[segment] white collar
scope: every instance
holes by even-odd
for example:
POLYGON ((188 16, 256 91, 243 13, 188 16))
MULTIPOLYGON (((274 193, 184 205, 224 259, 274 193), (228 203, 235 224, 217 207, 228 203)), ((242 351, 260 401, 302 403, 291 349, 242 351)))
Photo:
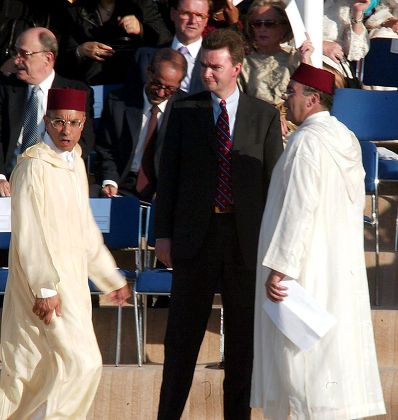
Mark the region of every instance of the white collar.
MULTIPOLYGON (((233 92, 230 96, 225 99, 226 105, 231 105, 229 104, 237 103, 239 99, 239 89, 237 85, 235 89, 233 92)), ((213 104, 218 105, 220 104, 221 98, 220 98, 212 92, 211 91, 211 95, 213 104)))
POLYGON ((196 59, 201 48, 202 42, 202 37, 201 37, 197 40, 187 45, 184 44, 179 41, 175 34, 171 47, 172 49, 177 50, 181 47, 186 47, 193 58, 196 59))
MULTIPOLYGON (((143 96, 144 100, 143 112, 144 114, 148 114, 153 106, 150 102, 144 88, 143 96)), ((160 112, 164 113, 168 100, 168 99, 157 105, 160 110, 160 112)))
MULTIPOLYGON (((45 79, 40 83, 35 86, 39 86, 40 90, 44 93, 46 93, 51 87, 53 83, 55 76, 55 72, 53 69, 52 71, 46 79, 45 79)), ((28 84, 30 93, 31 91, 35 85, 28 84)))
POLYGON ((45 144, 46 144, 55 152, 65 161, 69 163, 69 164, 74 163, 75 159, 75 150, 69 151, 65 151, 58 149, 47 132, 45 132, 43 140, 45 144))

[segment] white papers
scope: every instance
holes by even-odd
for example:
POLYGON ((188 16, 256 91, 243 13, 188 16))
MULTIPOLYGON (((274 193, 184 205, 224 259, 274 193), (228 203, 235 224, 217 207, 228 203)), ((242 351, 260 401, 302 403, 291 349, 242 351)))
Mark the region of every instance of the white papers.
POLYGON ((286 6, 285 11, 288 17, 290 25, 292 29, 296 48, 299 48, 307 38, 305 34, 306 30, 305 26, 297 6, 295 0, 291 0, 286 6))
POLYGON ((298 347, 301 351, 307 351, 331 329, 336 324, 336 318, 319 305, 296 280, 290 279, 280 282, 281 285, 288 287, 287 293, 288 295, 281 303, 275 303, 268 299, 263 303, 263 308, 278 329, 298 347))
POLYGON ((391 39, 391 47, 390 52, 393 53, 398 54, 398 39, 391 39))
POLYGON ((11 197, 2 197, 4 198, 0 198, 0 232, 11 232, 11 197))
POLYGON ((99 228, 102 233, 110 233, 110 226, 111 204, 111 198, 90 198, 90 204, 93 215, 96 222, 99 228))

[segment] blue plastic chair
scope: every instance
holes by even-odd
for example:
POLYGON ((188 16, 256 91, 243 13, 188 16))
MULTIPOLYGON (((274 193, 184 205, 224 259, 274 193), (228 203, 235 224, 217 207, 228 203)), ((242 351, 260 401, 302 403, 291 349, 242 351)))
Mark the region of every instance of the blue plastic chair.
MULTIPOLYGON (((372 217, 365 217, 365 222, 373 225, 375 229, 376 285, 378 281, 379 255, 379 234, 378 187, 380 182, 398 182, 398 161, 378 159, 377 147, 363 144, 365 142, 389 141, 398 139, 398 91, 381 91, 354 89, 337 89, 335 95, 332 110, 332 114, 354 132, 362 146, 363 162, 367 175, 367 180, 365 180, 366 191, 372 195, 372 217)), ((378 293, 378 287, 376 287, 376 306, 379 302, 378 293)))
POLYGON ((376 86, 398 87, 398 54, 390 52, 392 43, 397 41, 390 38, 374 38, 370 40, 370 46, 369 51, 363 60, 363 69, 362 80, 365 85, 376 86))
MULTIPOLYGON (((134 197, 116 197, 112 198, 106 198, 90 199, 90 203, 93 208, 96 204, 96 200, 111 200, 111 208, 109 232, 103 233, 104 242, 110 250, 130 250, 134 251, 135 257, 135 268, 131 270, 122 269, 121 271, 126 277, 128 281, 134 283, 137 278, 137 274, 142 268, 142 254, 141 249, 142 227, 142 208, 139 200, 134 197)), ((116 346, 115 365, 118 366, 120 362, 122 324, 122 306, 118 306, 116 346)), ((89 281, 90 291, 94 296, 102 293, 90 279, 89 281)))

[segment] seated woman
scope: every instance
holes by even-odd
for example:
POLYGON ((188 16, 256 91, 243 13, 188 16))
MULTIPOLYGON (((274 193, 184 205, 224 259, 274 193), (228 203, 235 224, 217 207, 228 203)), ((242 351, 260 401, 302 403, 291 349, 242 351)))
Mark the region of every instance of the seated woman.
POLYGON ((134 51, 141 45, 158 46, 170 41, 171 35, 162 19, 155 3, 151 0, 79 0, 68 9, 70 26, 61 39, 60 52, 56 68, 59 73, 67 77, 84 80, 87 84, 98 84, 123 83, 133 64, 134 51))
POLYGON ((254 0, 247 13, 248 33, 251 50, 244 60, 240 78, 240 85, 243 91, 248 94, 264 100, 276 106, 281 110, 282 134, 286 135, 288 131, 284 115, 282 96, 286 91, 291 75, 301 62, 311 64, 310 58, 314 48, 308 39, 298 50, 286 44, 292 37, 292 31, 284 9, 284 3, 270 0, 254 0))
POLYGON ((324 0, 323 35, 323 60, 325 69, 331 71, 336 75, 336 87, 346 87, 344 77, 348 71, 348 75, 351 70, 349 66, 346 62, 346 58, 350 61, 359 61, 366 55, 369 49, 368 33, 364 25, 365 11, 370 7, 370 0, 324 0), (341 67, 341 62, 345 63, 344 67, 346 71, 341 67))

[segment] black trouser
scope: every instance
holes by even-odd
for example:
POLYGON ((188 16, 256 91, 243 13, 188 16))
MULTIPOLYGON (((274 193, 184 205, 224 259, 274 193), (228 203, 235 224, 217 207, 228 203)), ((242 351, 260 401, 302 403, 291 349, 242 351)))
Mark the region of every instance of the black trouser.
POLYGON ((210 227, 200 253, 194 259, 173 261, 173 282, 169 314, 165 342, 165 358, 158 416, 158 420, 176 420, 181 417, 191 385, 197 358, 207 325, 215 292, 221 291, 224 313, 225 341, 224 418, 228 420, 243 420, 250 419, 250 410, 249 406, 253 351, 253 331, 255 280, 255 268, 248 269, 244 263, 239 246, 233 214, 213 214, 210 227))

